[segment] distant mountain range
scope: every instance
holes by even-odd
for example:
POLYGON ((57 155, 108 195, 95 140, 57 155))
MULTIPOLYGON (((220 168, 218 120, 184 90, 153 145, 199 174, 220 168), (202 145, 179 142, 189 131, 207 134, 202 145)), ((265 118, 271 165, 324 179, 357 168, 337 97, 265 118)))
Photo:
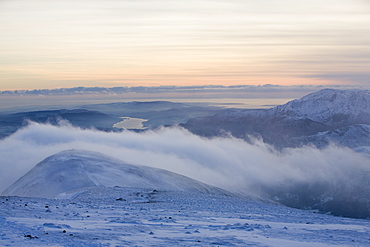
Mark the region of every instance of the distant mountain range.
POLYGON ((83 128, 93 128, 105 131, 120 131, 112 126, 123 119, 119 117, 130 117, 148 119, 144 124, 146 128, 153 129, 162 126, 180 125, 195 134, 206 137, 231 135, 249 141, 259 138, 278 149, 289 147, 297 147, 305 145, 311 145, 322 148, 332 143, 354 149, 358 151, 370 154, 369 140, 370 134, 370 90, 347 90, 325 89, 276 107, 268 109, 225 109, 213 107, 191 105, 164 101, 99 104, 82 106, 78 109, 67 109, 44 111, 21 112, 10 114, 0 115, 0 138, 7 137, 31 121, 42 123, 58 124, 62 120, 66 120, 75 126, 83 128))
POLYGON ((270 109, 253 110, 239 109, 227 109, 222 112, 213 116, 208 116, 190 119, 187 123, 180 125, 196 134, 209 137, 224 135, 228 133, 236 137, 250 141, 254 138, 261 138, 266 142, 273 145, 277 148, 291 147, 295 147, 303 145, 314 145, 321 148, 331 143, 334 143, 352 148, 358 148, 369 145, 370 105, 370 91, 366 90, 343 90, 326 89, 310 94, 304 97, 270 109))
POLYGON ((20 112, 0 115, 0 139, 8 136, 15 132, 19 129, 27 125, 30 121, 40 123, 46 123, 56 125, 64 121, 67 121, 74 126, 82 128, 94 128, 103 131, 121 131, 112 125, 122 121, 121 117, 143 118, 149 120, 145 122, 145 127, 152 129, 162 126, 174 125, 185 122, 191 118, 196 117, 213 115, 221 110, 221 108, 213 107, 205 107, 180 103, 176 103, 165 101, 140 102, 134 101, 132 102, 123 102, 103 104, 84 105, 76 109, 68 109, 48 110, 20 112))
POLYGON ((8 136, 12 134, 21 128, 28 125, 29 121, 40 123, 47 123, 55 125, 60 123, 63 121, 67 121, 74 126, 78 126, 82 128, 95 128, 101 130, 111 131, 114 124, 121 120, 117 117, 113 116, 100 112, 96 111, 92 111, 84 109, 73 109, 69 110, 65 109, 59 110, 38 111, 26 112, 22 112, 11 114, 0 115, 0 139, 8 136))

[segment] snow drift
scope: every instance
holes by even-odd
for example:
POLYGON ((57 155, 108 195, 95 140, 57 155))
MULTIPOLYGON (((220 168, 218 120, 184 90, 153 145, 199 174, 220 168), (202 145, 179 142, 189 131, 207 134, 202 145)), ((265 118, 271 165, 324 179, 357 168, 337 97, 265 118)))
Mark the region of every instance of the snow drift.
POLYGON ((54 198, 73 191, 90 187, 100 186, 111 187, 117 186, 122 187, 150 188, 155 189, 182 191, 194 191, 210 193, 211 192, 226 193, 220 189, 213 187, 181 175, 161 169, 127 164, 121 161, 99 153, 95 152, 80 150, 67 150, 51 156, 39 163, 30 171, 3 192, 3 194, 13 196, 36 197, 54 198))

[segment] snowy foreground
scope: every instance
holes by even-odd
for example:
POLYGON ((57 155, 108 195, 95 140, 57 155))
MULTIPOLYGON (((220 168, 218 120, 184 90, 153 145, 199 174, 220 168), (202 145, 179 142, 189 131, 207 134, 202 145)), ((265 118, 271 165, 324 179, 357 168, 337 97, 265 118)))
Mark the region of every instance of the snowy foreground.
POLYGON ((337 217, 270 204, 253 201, 233 196, 214 193, 155 190, 149 189, 96 186, 77 191, 78 193, 68 195, 69 199, 52 199, 17 197, 0 197, 0 246, 7 246, 332 246, 370 246, 370 220, 354 219, 337 217))

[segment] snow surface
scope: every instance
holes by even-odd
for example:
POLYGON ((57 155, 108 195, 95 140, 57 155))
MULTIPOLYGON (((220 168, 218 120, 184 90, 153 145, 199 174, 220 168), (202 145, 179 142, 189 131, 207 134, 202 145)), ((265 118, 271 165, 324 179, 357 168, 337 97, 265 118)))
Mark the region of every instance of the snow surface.
POLYGON ((52 199, 17 197, 0 197, 0 246, 7 246, 370 246, 370 220, 344 218, 318 214, 314 212, 288 208, 283 206, 255 202, 241 198, 218 194, 210 194, 199 192, 155 190, 132 188, 94 186, 87 188, 69 199, 52 199))

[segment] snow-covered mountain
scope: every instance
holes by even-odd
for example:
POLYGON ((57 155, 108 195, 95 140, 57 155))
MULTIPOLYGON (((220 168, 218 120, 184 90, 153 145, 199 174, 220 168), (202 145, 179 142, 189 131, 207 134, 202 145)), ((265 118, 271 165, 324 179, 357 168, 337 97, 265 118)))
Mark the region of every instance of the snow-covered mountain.
POLYGON ((361 139, 355 139, 350 141, 335 141, 339 138, 333 138, 332 133, 343 133, 343 131, 350 130, 351 134, 346 136, 349 138, 357 136, 362 136, 363 129, 352 125, 370 125, 370 90, 343 90, 325 89, 311 94, 304 97, 270 109, 252 110, 230 109, 214 116, 190 119, 187 123, 182 126, 199 135, 208 136, 215 136, 224 134, 226 132, 231 134, 236 137, 244 139, 248 141, 252 137, 262 138, 266 142, 273 145, 278 148, 291 147, 295 147, 304 144, 312 144, 318 146, 323 146, 314 142, 323 140, 334 141, 338 144, 350 147, 354 146, 359 147, 363 144, 367 144, 361 139), (319 134, 320 138, 314 138, 314 136, 319 134), (359 140, 359 143, 354 143, 359 140))
MULTIPOLYGON (((0 196, 0 246, 69 246, 300 246, 369 246, 370 221, 366 219, 353 219, 317 214, 317 210, 301 210, 236 196, 221 190, 167 171, 141 166, 128 165, 123 162, 95 152, 76 150, 68 150, 46 158, 3 193, 9 195, 24 195, 24 197, 12 196, 0 196), (49 197, 58 199, 41 198, 49 197)), ((365 201, 368 197, 368 184, 362 183, 370 179, 358 179, 358 184, 347 188, 345 184, 335 185, 336 190, 326 190, 332 186, 329 182, 311 186, 294 186, 285 193, 279 193, 279 186, 270 192, 280 202, 299 206, 309 200, 319 203, 328 211, 337 207, 338 212, 354 211, 361 217, 370 215, 365 201), (355 201, 348 201, 349 188, 363 189, 367 196, 358 195, 355 201), (332 200, 339 195, 341 200, 332 200)))
POLYGON ((79 190, 91 187, 99 186, 112 187, 116 186, 123 187, 129 187, 146 188, 177 191, 193 191, 209 193, 227 193, 227 192, 175 173, 160 169, 142 166, 130 165, 121 161, 99 153, 81 150, 67 150, 51 156, 42 161, 2 193, 3 195, 12 196, 42 197, 47 198, 54 198, 59 196, 68 197, 68 194, 73 195, 79 190))
POLYGON ((325 89, 320 91, 313 93, 299 99, 291 101, 283 105, 268 110, 269 114, 277 116, 277 115, 289 117, 296 119, 306 118, 313 121, 337 125, 352 123, 364 123, 370 122, 370 90, 343 90, 325 89))

